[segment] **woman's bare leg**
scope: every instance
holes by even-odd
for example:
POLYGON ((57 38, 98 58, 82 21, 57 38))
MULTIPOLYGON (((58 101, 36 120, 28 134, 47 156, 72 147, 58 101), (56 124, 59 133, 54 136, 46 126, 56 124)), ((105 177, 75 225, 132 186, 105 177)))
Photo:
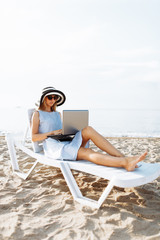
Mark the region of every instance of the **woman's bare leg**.
POLYGON ((95 153, 92 149, 86 148, 81 147, 78 152, 77 156, 77 160, 87 160, 92 162, 96 164, 111 167, 122 167, 126 169, 128 171, 132 171, 137 167, 137 163, 145 159, 147 152, 143 153, 142 155, 131 157, 117 157, 111 156, 96 152, 95 153))
POLYGON ((85 128, 82 131, 82 139, 83 139, 82 143, 82 147, 84 147, 88 141, 89 140, 91 139, 94 144, 103 151, 104 151, 110 155, 112 156, 119 157, 124 157, 124 155, 118 150, 101 135, 95 130, 91 127, 89 126, 85 128))

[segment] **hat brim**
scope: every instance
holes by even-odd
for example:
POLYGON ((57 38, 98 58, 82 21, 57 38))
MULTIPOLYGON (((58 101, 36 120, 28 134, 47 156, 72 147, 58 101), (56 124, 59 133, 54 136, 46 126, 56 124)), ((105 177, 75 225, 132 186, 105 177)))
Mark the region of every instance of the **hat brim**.
POLYGON ((59 97, 57 101, 56 100, 57 106, 60 106, 61 105, 65 102, 66 98, 64 93, 58 90, 48 90, 46 91, 45 91, 41 97, 40 102, 40 106, 42 104, 46 96, 51 95, 57 95, 59 97))

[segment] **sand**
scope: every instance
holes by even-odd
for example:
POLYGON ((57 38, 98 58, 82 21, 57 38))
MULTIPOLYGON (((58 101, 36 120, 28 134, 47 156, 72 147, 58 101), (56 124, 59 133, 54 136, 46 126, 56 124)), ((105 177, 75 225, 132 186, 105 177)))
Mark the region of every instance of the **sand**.
MULTIPOLYGON (((115 187, 99 210, 84 206, 74 201, 63 177, 60 170, 56 168, 38 165, 31 176, 25 181, 13 174, 11 167, 7 146, 4 137, 0 137, 0 159, 1 163, 0 168, 0 240, 10 240, 14 239, 21 240, 49 240, 53 239, 58 240, 64 239, 105 240, 109 239, 112 240, 120 239, 127 240, 131 239, 160 240, 160 177, 153 182, 136 188, 124 189, 115 187)), ((148 155, 145 162, 160 162, 160 139, 150 138, 106 138, 124 153, 127 155, 138 154, 148 149, 148 155)), ((74 172, 74 174, 83 194, 94 199, 98 199, 107 184, 106 180, 83 173, 74 172)), ((20 164, 23 169, 28 170, 32 164, 33 160, 20 151, 18 151, 18 155, 21 160, 20 164)), ((91 145, 94 150, 99 151, 92 143, 91 145)))

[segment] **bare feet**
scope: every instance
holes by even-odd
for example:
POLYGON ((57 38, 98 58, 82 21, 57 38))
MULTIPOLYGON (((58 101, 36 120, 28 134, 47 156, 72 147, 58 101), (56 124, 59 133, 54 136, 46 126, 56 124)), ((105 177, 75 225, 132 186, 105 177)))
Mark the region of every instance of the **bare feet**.
POLYGON ((137 169, 137 163, 145 159, 145 158, 147 154, 147 152, 143 153, 142 155, 133 157, 127 157, 126 159, 127 161, 126 162, 125 169, 128 171, 133 171, 136 167, 137 169))

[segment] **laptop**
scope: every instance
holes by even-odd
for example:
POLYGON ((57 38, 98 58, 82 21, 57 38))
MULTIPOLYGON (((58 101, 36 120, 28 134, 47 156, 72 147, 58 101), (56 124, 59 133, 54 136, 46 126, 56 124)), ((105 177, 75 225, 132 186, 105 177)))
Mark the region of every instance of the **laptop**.
POLYGON ((56 140, 65 141, 71 141, 74 137, 77 132, 81 130, 85 127, 88 126, 89 115, 89 111, 87 110, 63 110, 63 116, 62 114, 63 123, 62 130, 62 134, 56 135, 51 135, 47 136, 50 137, 56 140))

